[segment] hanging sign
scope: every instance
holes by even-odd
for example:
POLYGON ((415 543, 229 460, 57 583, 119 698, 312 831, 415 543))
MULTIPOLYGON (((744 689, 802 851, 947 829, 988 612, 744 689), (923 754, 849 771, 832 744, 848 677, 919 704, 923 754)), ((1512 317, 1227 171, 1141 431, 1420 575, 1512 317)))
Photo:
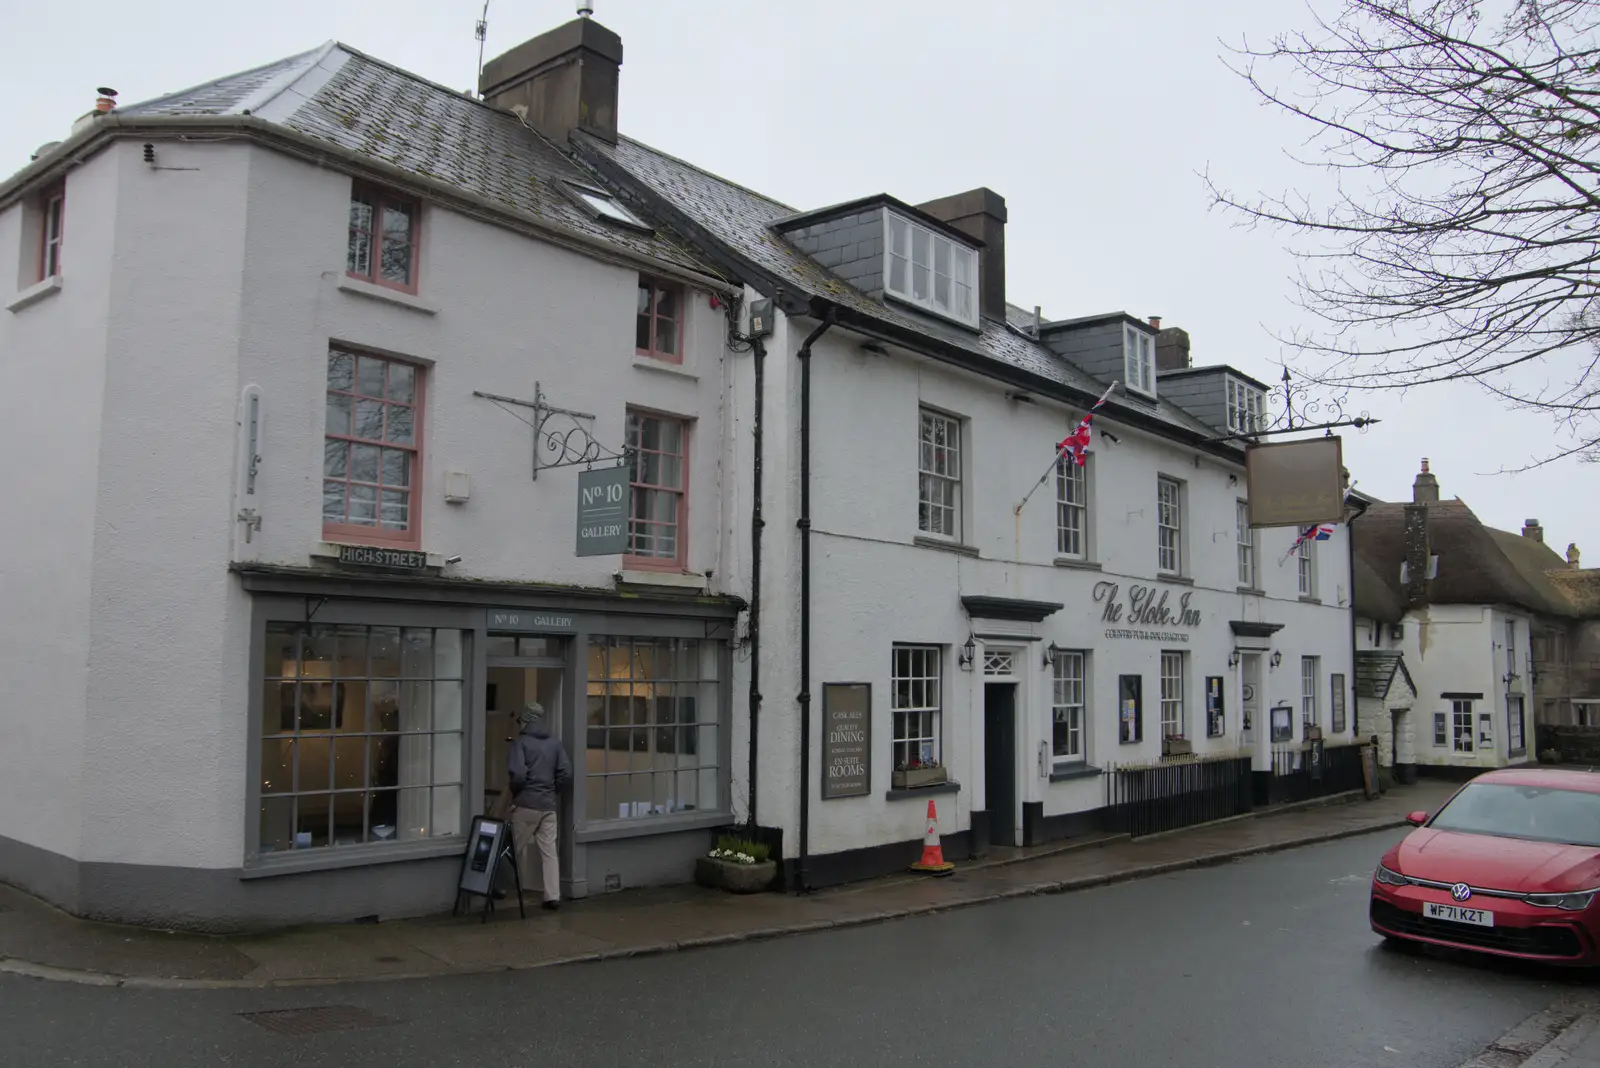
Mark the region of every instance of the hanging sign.
POLYGON ((618 555, 625 553, 628 547, 628 516, 630 497, 630 470, 626 465, 579 472, 576 538, 576 556, 618 555))

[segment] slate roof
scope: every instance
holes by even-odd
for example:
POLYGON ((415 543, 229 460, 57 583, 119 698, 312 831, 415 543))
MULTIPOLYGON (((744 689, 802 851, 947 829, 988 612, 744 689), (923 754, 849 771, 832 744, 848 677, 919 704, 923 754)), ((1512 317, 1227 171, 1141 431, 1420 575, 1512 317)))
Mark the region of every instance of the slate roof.
POLYGON ((1355 655, 1355 687, 1357 696, 1386 699, 1397 677, 1402 678, 1414 698, 1418 691, 1400 652, 1387 650, 1358 650, 1355 655))
MULTIPOLYGON (((1564 566, 1562 559, 1542 543, 1484 525, 1464 502, 1452 499, 1428 506, 1430 550, 1439 557, 1436 577, 1430 584, 1429 601, 1436 604, 1509 604, 1547 615, 1574 616, 1574 605, 1546 573, 1547 568, 1564 566)), ((1363 573, 1375 578, 1381 589, 1368 588, 1369 603, 1404 602, 1399 577, 1404 555, 1404 504, 1377 502, 1351 528, 1357 562, 1356 597, 1361 599, 1363 573)))
MULTIPOLYGON (((634 181, 687 216, 729 250, 780 281, 794 293, 828 300, 881 324, 920 335, 974 356, 1023 371, 1098 399, 1109 384, 1092 377, 1031 338, 1023 330, 1032 323, 1032 312, 1008 306, 1006 324, 984 318, 978 335, 930 316, 921 316, 861 292, 814 261, 773 229, 773 224, 799 214, 798 210, 626 136, 614 146, 580 133, 583 148, 613 162, 634 181)), ((1168 400, 1153 404, 1112 396, 1106 407, 1133 413, 1187 434, 1211 437, 1213 429, 1168 400)))
POLYGON ((653 233, 601 221, 562 190, 562 181, 607 189, 597 175, 511 114, 373 58, 336 41, 319 48, 185 90, 117 109, 121 117, 254 115, 258 119, 368 157, 406 172, 450 185, 483 200, 632 253, 718 278, 723 274, 655 218, 653 233))

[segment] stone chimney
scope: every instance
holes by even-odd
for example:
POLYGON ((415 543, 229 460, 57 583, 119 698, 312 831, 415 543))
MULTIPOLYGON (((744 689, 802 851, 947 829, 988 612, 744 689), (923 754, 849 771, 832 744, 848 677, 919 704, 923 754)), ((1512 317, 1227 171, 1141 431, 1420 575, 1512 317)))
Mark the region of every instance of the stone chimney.
POLYGON ((921 210, 982 242, 983 246, 979 253, 980 271, 979 305, 982 316, 1004 322, 1006 317, 1005 254, 1004 233, 1008 215, 1004 198, 986 187, 937 199, 917 206, 921 210))
POLYGON ((1423 458, 1421 462, 1421 470, 1414 480, 1413 489, 1413 502, 1420 505, 1436 504, 1440 502, 1440 492, 1438 482, 1435 476, 1430 473, 1428 458, 1423 458))
POLYGON ((1543 544, 1544 539, 1544 534, 1543 529, 1538 519, 1534 518, 1526 519, 1521 532, 1522 536, 1526 538, 1530 538, 1543 544))
POLYGON ((1566 552, 1567 560, 1570 568, 1575 571, 1580 570, 1580 552, 1575 543, 1569 543, 1566 552))
POLYGON ((583 130, 611 144, 617 143, 619 75, 624 53, 620 36, 590 18, 580 17, 518 46, 484 64, 479 90, 489 104, 519 113, 528 124, 558 144, 566 145, 572 130, 583 130))
POLYGON ((1152 327, 1158 330, 1156 341, 1156 368, 1158 372, 1185 369, 1191 365, 1190 348, 1190 337, 1184 329, 1177 327, 1161 329, 1159 325, 1160 317, 1151 317, 1150 322, 1152 327))
POLYGON ((1429 582, 1428 573, 1431 560, 1431 543, 1427 503, 1405 504, 1403 533, 1404 545, 1405 579, 1403 586, 1403 595, 1406 606, 1412 608, 1424 605, 1428 602, 1429 582))
POLYGON ((86 126, 91 124, 97 119, 112 112, 116 106, 117 91, 108 87, 100 87, 96 89, 97 96, 94 109, 75 120, 72 129, 74 133, 86 126))

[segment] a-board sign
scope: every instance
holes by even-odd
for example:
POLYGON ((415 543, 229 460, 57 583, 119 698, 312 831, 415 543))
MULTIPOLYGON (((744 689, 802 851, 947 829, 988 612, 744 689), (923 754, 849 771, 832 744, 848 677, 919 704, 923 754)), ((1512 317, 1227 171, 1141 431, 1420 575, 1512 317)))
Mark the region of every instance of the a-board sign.
POLYGON ((823 747, 821 797, 827 799, 866 795, 870 793, 871 737, 871 689, 869 683, 823 683, 823 747))
POLYGON ((1367 800, 1376 800, 1380 795, 1380 788, 1378 782, 1377 744, 1367 744, 1362 746, 1361 758, 1364 794, 1367 800))
POLYGON ((505 847, 505 838, 509 833, 509 825, 504 821, 476 815, 471 828, 468 847, 464 857, 458 887, 458 891, 483 896, 492 895, 498 862, 505 847))

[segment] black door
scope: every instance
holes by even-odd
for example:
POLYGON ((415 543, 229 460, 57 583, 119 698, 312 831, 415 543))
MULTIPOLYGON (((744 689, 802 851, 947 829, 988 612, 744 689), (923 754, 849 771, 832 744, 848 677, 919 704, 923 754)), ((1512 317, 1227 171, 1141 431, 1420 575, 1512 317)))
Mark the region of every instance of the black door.
POLYGON ((994 844, 1013 846, 1020 845, 1016 812, 1017 804, 1016 759, 1015 684, 990 684, 985 686, 984 708, 985 718, 985 790, 984 807, 989 816, 991 839, 994 844))

